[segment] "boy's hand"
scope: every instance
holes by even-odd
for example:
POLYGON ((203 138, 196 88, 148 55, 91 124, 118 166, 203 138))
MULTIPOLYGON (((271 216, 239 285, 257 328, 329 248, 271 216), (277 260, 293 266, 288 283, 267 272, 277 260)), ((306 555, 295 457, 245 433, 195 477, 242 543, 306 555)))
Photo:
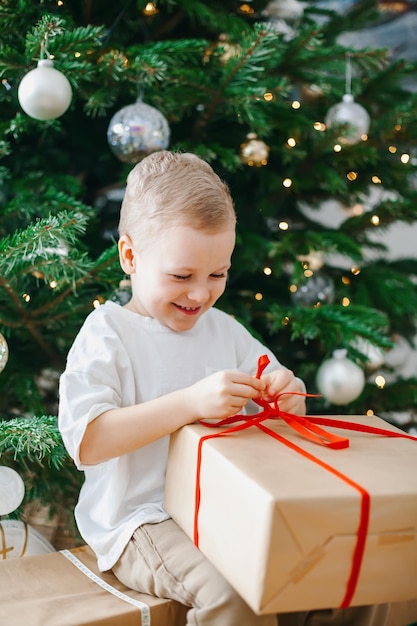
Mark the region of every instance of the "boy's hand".
POLYGON ((191 407, 195 417, 194 419, 224 419, 240 412, 250 399, 260 397, 266 388, 266 382, 262 379, 260 380, 246 373, 238 371, 230 371, 226 370, 217 372, 201 380, 187 389, 189 396, 188 400, 192 403, 191 407))
MULTIPOLYGON (((296 378, 290 369, 282 368, 263 374, 261 379, 265 384, 265 389, 260 397, 267 402, 273 402, 278 395, 287 392, 296 392, 305 393, 305 388, 304 384, 300 379, 296 378)), ((287 394, 279 398, 278 402, 279 408, 283 411, 293 413, 299 415, 304 415, 306 411, 306 402, 303 396, 287 394)))

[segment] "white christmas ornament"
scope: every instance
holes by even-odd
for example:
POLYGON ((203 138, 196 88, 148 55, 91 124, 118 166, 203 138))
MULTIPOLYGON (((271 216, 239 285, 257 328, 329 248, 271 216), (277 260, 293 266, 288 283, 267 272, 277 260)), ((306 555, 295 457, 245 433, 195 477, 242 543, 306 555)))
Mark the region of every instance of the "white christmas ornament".
POLYGON ((65 113, 71 103, 72 91, 70 83, 64 74, 54 68, 52 60, 48 59, 39 60, 36 68, 28 72, 22 79, 19 85, 18 92, 18 99, 23 110, 31 117, 35 119, 44 121, 58 118, 65 113))
POLYGON ((338 139, 342 144, 349 145, 353 145, 359 142, 362 138, 368 134, 370 125, 370 118, 368 113, 364 107, 355 102, 351 93, 344 94, 342 102, 332 106, 329 110, 325 119, 325 123, 328 128, 332 128, 332 126, 340 125, 344 126, 338 139))
POLYGON ((326 360, 322 363, 317 372, 316 382, 319 390, 326 400, 335 405, 344 405, 349 403, 356 399, 361 393, 364 387, 365 381, 365 376, 363 370, 346 356, 347 352, 344 348, 333 352, 332 358, 326 360))
POLYGON ((56 551, 50 542, 36 530, 24 522, 19 520, 8 519, 0 521, 0 552, 3 560, 13 559, 27 556, 31 556, 49 553, 56 551))
POLYGON ((0 466, 0 515, 8 515, 17 509, 22 502, 25 494, 25 489, 23 481, 19 474, 14 469, 4 466, 0 466))
POLYGON ((112 151, 120 161, 133 164, 138 162, 146 156, 154 152, 165 149, 169 146, 170 130, 167 119, 155 108, 142 102, 140 98, 134 104, 125 106, 111 118, 107 133, 108 142, 112 151))
POLYGON ((6 365, 8 360, 9 352, 8 345, 4 336, 1 332, 0 334, 0 372, 3 372, 2 371, 6 365))

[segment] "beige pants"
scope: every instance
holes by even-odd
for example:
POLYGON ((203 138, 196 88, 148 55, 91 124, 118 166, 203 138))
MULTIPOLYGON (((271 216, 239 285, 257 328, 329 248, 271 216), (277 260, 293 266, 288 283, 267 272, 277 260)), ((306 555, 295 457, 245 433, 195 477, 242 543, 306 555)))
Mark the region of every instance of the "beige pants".
MULTIPOLYGON (((190 608, 187 614, 187 626, 278 626, 277 616, 271 615, 257 616, 215 568, 194 545, 172 519, 158 524, 147 524, 137 529, 113 570, 117 578, 127 586, 140 592, 163 598, 171 598, 190 608)), ((279 626, 385 626, 388 609, 385 605, 375 607, 359 607, 343 610, 314 611, 307 613, 293 613, 279 616, 279 626)))

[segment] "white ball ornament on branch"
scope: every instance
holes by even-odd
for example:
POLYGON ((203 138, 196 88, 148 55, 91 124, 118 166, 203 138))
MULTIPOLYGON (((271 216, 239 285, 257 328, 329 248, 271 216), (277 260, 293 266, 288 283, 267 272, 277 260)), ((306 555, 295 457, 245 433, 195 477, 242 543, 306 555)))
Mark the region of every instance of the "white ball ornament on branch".
POLYGON ((331 128, 335 126, 341 126, 341 132, 337 140, 342 144, 349 145, 356 144, 369 134, 370 122, 370 116, 363 106, 355 102, 352 94, 344 94, 342 102, 332 106, 329 110, 325 118, 325 123, 327 128, 331 128))
POLYGON ((5 466, 0 466, 0 515, 8 515, 17 509, 22 503, 25 493, 25 489, 23 481, 20 475, 12 468, 5 466))
POLYGON ((109 145, 112 151, 119 160, 125 163, 135 164, 151 153, 166 149, 170 140, 170 128, 167 120, 159 110, 145 103, 139 97, 135 103, 124 107, 112 116, 108 127, 107 136, 109 145))
POLYGON ((72 89, 69 81, 66 76, 55 68, 51 59, 40 59, 36 68, 28 72, 22 79, 18 88, 18 100, 24 112, 32 118, 43 121, 55 119, 63 115, 70 106, 72 97, 72 89))
POLYGON ((0 335, 0 374, 5 367, 8 361, 9 351, 7 342, 3 334, 1 332, 0 335))
POLYGON ((347 358, 347 350, 343 349, 338 349, 333 352, 332 358, 325 360, 318 369, 316 377, 316 383, 319 391, 328 402, 337 405, 346 405, 358 398, 364 389, 365 381, 365 375, 362 369, 355 363, 351 360, 347 358))
POLYGON ((327 128, 338 126, 342 127, 338 140, 341 144, 348 145, 353 145, 358 143, 365 138, 367 138, 370 126, 370 116, 364 107, 356 102, 351 92, 351 78, 352 74, 351 63, 351 55, 347 52, 346 59, 346 89, 341 102, 334 105, 330 108, 325 118, 325 123, 327 128))

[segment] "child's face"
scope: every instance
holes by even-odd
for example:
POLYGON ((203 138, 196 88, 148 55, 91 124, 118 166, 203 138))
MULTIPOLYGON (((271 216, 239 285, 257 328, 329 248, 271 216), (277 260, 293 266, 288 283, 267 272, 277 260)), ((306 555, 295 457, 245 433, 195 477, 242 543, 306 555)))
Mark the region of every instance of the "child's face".
POLYGON ((143 315, 158 319, 161 323, 178 332, 190 330, 201 316, 215 303, 225 290, 227 275, 235 242, 235 231, 233 227, 228 227, 215 234, 197 230, 183 225, 179 225, 163 229, 159 237, 146 245, 140 252, 134 249, 129 237, 122 237, 119 245, 122 267, 131 275, 132 287, 132 299, 127 307, 143 315), (124 260, 129 264, 130 272, 124 264, 124 260))

